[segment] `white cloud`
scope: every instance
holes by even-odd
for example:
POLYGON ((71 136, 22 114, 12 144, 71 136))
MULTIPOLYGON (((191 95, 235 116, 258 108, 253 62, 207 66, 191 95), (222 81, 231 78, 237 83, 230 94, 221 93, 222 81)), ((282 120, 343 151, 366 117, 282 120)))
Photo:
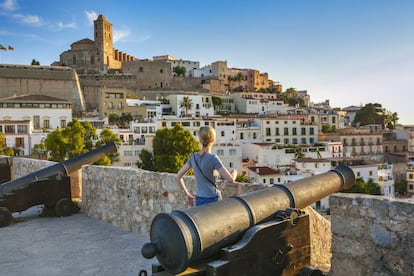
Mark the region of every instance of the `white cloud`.
POLYGON ((1 8, 5 10, 12 11, 17 9, 18 8, 17 3, 17 1, 15 0, 6 0, 1 4, 1 8))
POLYGON ((130 36, 130 30, 118 30, 114 29, 113 32, 113 42, 117 42, 124 39, 125 38, 129 36, 130 36))
POLYGON ((57 25, 57 27, 59 30, 64 29, 76 29, 77 26, 75 22, 70 23, 66 23, 66 24, 62 22, 59 22, 55 25, 57 25))
POLYGON ((14 18, 24 24, 30 25, 39 26, 43 25, 42 19, 39 16, 35 15, 29 15, 17 14, 13 14, 13 18, 14 18))
POLYGON ((96 20, 98 16, 98 13, 94 11, 85 11, 85 14, 87 18, 88 22, 88 24, 92 26, 95 19, 96 20))

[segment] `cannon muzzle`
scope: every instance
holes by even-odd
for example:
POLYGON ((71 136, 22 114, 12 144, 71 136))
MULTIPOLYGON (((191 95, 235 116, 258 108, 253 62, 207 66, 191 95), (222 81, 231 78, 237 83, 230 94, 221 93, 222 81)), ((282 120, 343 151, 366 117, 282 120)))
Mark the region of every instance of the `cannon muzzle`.
POLYGON ((118 149, 117 145, 113 142, 110 142, 104 146, 94 149, 86 153, 56 164, 34 172, 28 175, 0 184, 0 198, 4 197, 7 194, 12 192, 26 187, 32 183, 36 182, 40 180, 44 180, 54 176, 67 176, 71 173, 81 168, 81 166, 87 164, 91 164, 101 159, 109 154, 116 153, 118 149))
POLYGON ((192 263, 211 256, 224 247, 232 244, 241 238, 244 233, 252 226, 270 219, 276 212, 290 208, 303 208, 336 192, 351 188, 355 182, 355 176, 351 168, 344 166, 340 166, 328 172, 282 185, 276 185, 272 187, 241 195, 228 198, 224 200, 209 204, 180 211, 176 210, 168 214, 164 213, 158 214, 153 219, 150 231, 151 242, 144 245, 141 250, 144 257, 149 259, 156 256, 159 262, 168 272, 177 274, 182 272, 192 263))

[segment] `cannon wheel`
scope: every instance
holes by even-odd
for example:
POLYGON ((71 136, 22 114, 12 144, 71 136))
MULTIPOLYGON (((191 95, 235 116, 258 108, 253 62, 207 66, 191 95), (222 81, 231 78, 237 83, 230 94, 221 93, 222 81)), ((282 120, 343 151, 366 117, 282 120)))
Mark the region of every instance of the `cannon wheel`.
POLYGON ((5 207, 0 207, 0 227, 4 227, 8 226, 11 222, 13 218, 9 210, 5 207))
POLYGON ((56 203, 55 208, 55 212, 56 216, 61 217, 66 216, 70 216, 72 213, 74 209, 74 205, 72 201, 70 199, 66 198, 62 198, 56 203))

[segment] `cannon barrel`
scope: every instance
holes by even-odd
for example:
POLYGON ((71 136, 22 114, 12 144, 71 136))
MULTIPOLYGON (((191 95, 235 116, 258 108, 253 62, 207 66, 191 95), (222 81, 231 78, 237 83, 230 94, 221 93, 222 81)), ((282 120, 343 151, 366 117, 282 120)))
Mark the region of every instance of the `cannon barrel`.
POLYGON ((12 192, 26 187, 30 184, 37 181, 47 179, 51 177, 59 175, 63 176, 67 176, 71 173, 81 168, 81 166, 87 164, 91 164, 95 162, 112 153, 116 153, 118 149, 117 145, 113 142, 110 142, 104 146, 94 149, 86 153, 72 158, 48 167, 42 169, 22 177, 0 184, 0 198, 4 197, 7 194, 12 192))
POLYGON ((176 210, 168 214, 164 213, 157 214, 152 221, 150 232, 150 242, 144 245, 141 250, 144 257, 149 259, 156 256, 160 264, 171 273, 181 273, 192 263, 208 257, 216 253, 222 248, 230 245, 239 240, 247 229, 254 225, 265 221, 274 216, 277 211, 289 208, 303 208, 331 194, 342 190, 351 188, 355 182, 355 176, 351 168, 343 165, 324 173, 282 185, 278 185, 242 195, 232 197, 213 203, 180 211, 176 210))

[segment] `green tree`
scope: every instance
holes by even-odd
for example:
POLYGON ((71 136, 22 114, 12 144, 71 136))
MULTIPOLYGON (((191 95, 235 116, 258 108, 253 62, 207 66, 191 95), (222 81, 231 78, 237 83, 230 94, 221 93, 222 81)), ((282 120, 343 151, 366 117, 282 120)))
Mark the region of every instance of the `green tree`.
POLYGON ((177 124, 174 128, 165 128, 157 130, 153 140, 153 153, 151 154, 146 151, 141 151, 140 157, 141 161, 139 164, 141 168, 149 168, 153 167, 153 171, 176 173, 181 168, 192 153, 199 150, 199 144, 197 141, 189 131, 184 129, 182 126, 177 124))
POLYGON ((40 62, 34 59, 32 59, 31 65, 40 65, 40 62))
MULTIPOLYGON (((107 128, 104 128, 99 135, 99 139, 96 143, 96 147, 100 147, 105 145, 109 143, 110 142, 120 143, 122 141, 121 140, 114 132, 107 128)), ((119 154, 117 151, 116 153, 112 153, 108 155, 94 163, 94 164, 108 166, 115 162, 119 161, 119 154)))
POLYGON ((109 124, 118 125, 120 121, 120 116, 118 114, 114 113, 110 113, 108 117, 108 120, 109 124))
POLYGON ((357 178, 354 186, 350 189, 344 191, 344 192, 351 193, 357 193, 373 195, 381 195, 381 189, 379 185, 372 180, 374 179, 369 179, 367 183, 366 184, 362 178, 357 178))
POLYGON ((295 155, 294 155, 296 159, 300 159, 305 157, 305 153, 303 152, 301 148, 296 146, 294 151, 295 153, 295 155))
POLYGON ((119 125, 117 126, 127 128, 129 127, 129 124, 132 120, 133 122, 133 117, 131 113, 122 113, 120 117, 119 118, 119 125))
POLYGON ((407 192, 407 182, 406 180, 403 180, 399 181, 395 181, 394 185, 395 191, 395 193, 401 195, 405 195, 407 192))
POLYGON ((336 128, 335 125, 332 125, 327 124, 323 125, 321 130, 323 134, 324 133, 334 133, 336 132, 336 128))
POLYGON ((381 195, 381 188, 378 183, 376 183, 370 178, 366 184, 366 188, 367 194, 372 195, 381 195))
MULTIPOLYGON (((63 129, 59 128, 54 131, 49 133, 45 141, 45 148, 49 155, 49 160, 59 162, 85 153, 96 147, 102 146, 110 141, 119 142, 119 139, 111 130, 107 129, 102 132, 99 137, 101 139, 94 143, 93 140, 97 138, 96 129, 88 122, 81 122, 75 119, 72 122, 68 123, 67 127, 63 129)), ((94 164, 103 165, 110 165, 112 161, 117 160, 118 154, 114 154, 108 156, 94 164)))
POLYGON ((186 68, 183 66, 178 65, 174 68, 174 72, 178 75, 176 76, 180 76, 180 75, 184 77, 186 73, 186 68))
MULTIPOLYGON (((359 123, 362 126, 372 124, 379 124, 385 127, 385 124, 387 116, 387 111, 383 108, 381 104, 377 103, 368 103, 359 110, 356 112, 355 117, 353 123, 355 124, 359 123)), ((396 113, 395 114, 395 119, 399 119, 396 113)))
POLYGON ((214 96, 212 96, 212 101, 215 111, 217 108, 217 107, 222 105, 223 101, 224 100, 220 97, 214 96))
POLYGON ((0 132, 0 150, 1 152, 3 148, 6 144, 6 140, 5 136, 3 132, 0 132))
POLYGON ((305 106, 304 101, 303 99, 299 97, 296 89, 294 88, 287 88, 285 92, 279 93, 277 91, 277 95, 279 99, 283 100, 283 102, 288 104, 290 106, 297 106, 297 105, 301 106, 305 106))
POLYGON ((140 152, 139 156, 141 161, 137 161, 137 166, 142 169, 150 171, 156 171, 156 167, 155 165, 153 153, 145 149, 144 149, 140 152))
POLYGON ((191 98, 187 96, 184 96, 180 102, 179 104, 180 108, 183 108, 184 110, 185 117, 186 117, 188 113, 188 109, 189 110, 193 107, 193 103, 191 98))
POLYGON ((238 174, 236 178, 236 182, 246 183, 250 183, 250 182, 247 175, 245 174, 238 174))
POLYGON ((66 138, 63 133, 63 129, 59 128, 54 131, 48 134, 46 139, 45 142, 45 148, 46 150, 49 154, 49 160, 59 162, 63 161, 63 160, 67 159, 66 147, 68 142, 66 138))

